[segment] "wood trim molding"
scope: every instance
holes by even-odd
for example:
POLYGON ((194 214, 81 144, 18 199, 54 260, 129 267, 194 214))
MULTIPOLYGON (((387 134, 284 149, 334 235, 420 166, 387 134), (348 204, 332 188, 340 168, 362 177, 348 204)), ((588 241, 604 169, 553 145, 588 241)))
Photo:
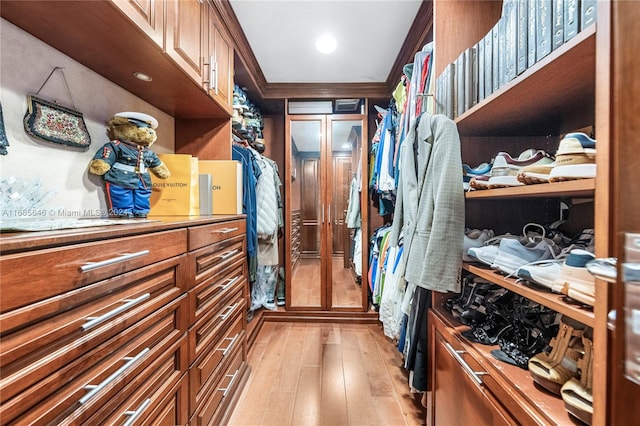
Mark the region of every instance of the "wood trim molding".
POLYGON ((420 51, 425 44, 433 40, 433 0, 426 0, 422 2, 415 19, 399 52, 386 80, 387 93, 391 93, 395 88, 399 81, 403 73, 403 68, 405 64, 412 62, 416 52, 420 51))
POLYGON ((260 99, 300 99, 305 98, 322 99, 352 97, 379 98, 389 98, 392 91, 401 77, 404 64, 413 60, 413 55, 422 48, 425 42, 432 40, 433 14, 433 5, 432 0, 423 1, 386 81, 378 83, 271 83, 267 82, 255 56, 237 18, 229 2, 224 0, 209 0, 218 11, 234 43, 236 54, 236 75, 242 79, 242 84, 247 86, 249 92, 255 93, 260 99))

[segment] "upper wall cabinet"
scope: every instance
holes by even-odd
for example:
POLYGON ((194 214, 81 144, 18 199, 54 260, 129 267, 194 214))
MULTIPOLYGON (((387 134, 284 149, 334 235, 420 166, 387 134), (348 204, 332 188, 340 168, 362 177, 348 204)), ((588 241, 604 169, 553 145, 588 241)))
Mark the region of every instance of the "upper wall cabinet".
POLYGON ((118 8, 124 13, 150 38, 162 49, 164 45, 164 11, 165 5, 164 1, 152 0, 110 0, 114 6, 118 8))
MULTIPOLYGON (((34 0, 29 1, 2 0, 0 15, 7 20, 118 85, 177 119, 196 118, 230 118, 231 108, 220 102, 217 96, 210 95, 208 76, 204 58, 208 56, 209 25, 211 6, 206 0, 139 0, 61 1, 34 0), (133 77, 137 71, 152 76, 152 81, 146 82, 133 77)), ((231 60, 227 62, 229 76, 233 75, 231 60)), ((232 55, 232 48, 229 44, 225 58, 232 55)), ((222 74, 216 79, 222 85, 222 74)), ((225 62, 218 58, 218 67, 225 62)))
POLYGON ((213 7, 208 7, 208 19, 205 31, 207 31, 204 60, 208 67, 208 71, 209 75, 204 77, 207 83, 206 88, 211 96, 224 108, 231 113, 232 106, 233 76, 233 47, 224 34, 220 29, 222 26, 218 19, 216 12, 214 12, 213 7))
POLYGON ((181 1, 170 1, 166 3, 167 8, 166 21, 166 39, 165 52, 196 82, 201 85, 203 81, 203 63, 202 59, 203 47, 203 36, 205 27, 204 20, 208 13, 208 6, 200 0, 183 0, 181 1))
POLYGON ((207 90, 209 90, 209 95, 216 99, 222 108, 226 109, 230 112, 233 105, 233 48, 222 32, 218 30, 220 26, 213 8, 209 8, 209 34, 207 46, 207 55, 205 55, 205 63, 209 63, 209 74, 207 90))

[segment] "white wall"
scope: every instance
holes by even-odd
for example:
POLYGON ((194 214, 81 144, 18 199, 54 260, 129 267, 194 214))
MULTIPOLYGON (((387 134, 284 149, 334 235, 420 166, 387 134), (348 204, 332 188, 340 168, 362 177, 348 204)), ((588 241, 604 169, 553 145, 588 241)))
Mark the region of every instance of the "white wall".
MULTIPOLYGON (((15 176, 33 181, 38 177, 46 190, 56 190, 56 196, 46 204, 47 211, 66 216, 88 211, 107 214, 102 179, 87 172, 88 165, 96 151, 107 141, 105 122, 117 112, 126 111, 138 111, 150 114, 159 121, 158 138, 152 149, 157 153, 175 153, 175 126, 173 117, 163 112, 5 20, 0 18, 0 98, 7 137, 9 141, 8 155, 0 157, 0 178, 15 176), (64 67, 64 71, 76 108, 83 113, 92 141, 90 149, 84 151, 56 144, 37 141, 26 134, 23 125, 23 118, 27 108, 27 95, 35 93, 55 66, 64 67)), ((63 105, 70 105, 61 74, 56 71, 39 96, 45 99, 57 100, 63 105)))

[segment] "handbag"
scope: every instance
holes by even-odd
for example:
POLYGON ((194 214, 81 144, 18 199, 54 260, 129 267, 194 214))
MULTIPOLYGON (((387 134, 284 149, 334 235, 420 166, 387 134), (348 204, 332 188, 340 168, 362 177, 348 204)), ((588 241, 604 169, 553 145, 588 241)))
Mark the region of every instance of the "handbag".
POLYGON ((23 120, 25 131, 34 138, 45 141, 75 147, 88 148, 91 142, 91 138, 86 126, 82 113, 76 110, 67 82, 61 67, 55 67, 35 95, 28 95, 27 100, 28 108, 23 120), (61 106, 55 102, 48 101, 37 96, 52 76, 54 72, 59 70, 61 72, 73 109, 61 106))

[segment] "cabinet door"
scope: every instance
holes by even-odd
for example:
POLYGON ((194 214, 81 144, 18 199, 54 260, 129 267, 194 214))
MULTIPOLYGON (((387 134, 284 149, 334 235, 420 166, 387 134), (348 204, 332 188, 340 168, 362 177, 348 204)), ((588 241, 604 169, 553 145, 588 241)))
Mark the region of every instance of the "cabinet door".
POLYGON ((164 0, 111 0, 112 4, 119 9, 137 26, 162 49, 164 46, 164 0))
POLYGON ((216 13, 212 7, 208 7, 208 33, 207 54, 204 60, 210 66, 204 70, 210 74, 205 76, 206 88, 211 96, 224 108, 230 112, 232 107, 233 49, 231 45, 220 30, 221 26, 217 17, 216 13))
POLYGON ((516 423, 489 392, 480 385, 478 385, 453 354, 454 349, 437 329, 435 333, 433 380, 434 386, 433 407, 434 425, 508 425, 516 423))
POLYGON ((202 58, 203 52, 203 12, 207 6, 200 0, 182 0, 178 1, 169 1, 165 4, 167 8, 166 21, 166 44, 165 48, 167 55, 191 77, 197 84, 201 85, 203 80, 203 62, 202 58))

